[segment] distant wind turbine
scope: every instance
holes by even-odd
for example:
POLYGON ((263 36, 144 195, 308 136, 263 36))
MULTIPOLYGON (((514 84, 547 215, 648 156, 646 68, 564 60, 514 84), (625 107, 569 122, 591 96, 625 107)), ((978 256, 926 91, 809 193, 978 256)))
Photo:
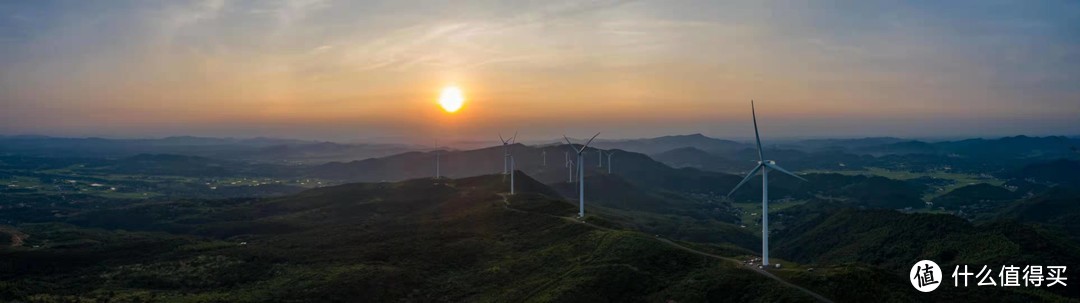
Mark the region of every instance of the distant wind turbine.
POLYGON ((510 159, 510 174, 511 178, 510 183, 510 194, 513 195, 515 194, 515 181, 514 177, 515 173, 515 165, 513 156, 511 154, 510 159))
POLYGON ((513 144, 516 138, 517 132, 513 136, 508 139, 504 139, 499 133, 500 142, 501 141, 504 148, 504 167, 503 174, 506 175, 507 173, 508 164, 510 155, 509 146, 513 144))
POLYGON ((607 151, 608 165, 608 174, 611 174, 612 172, 612 156, 613 154, 610 150, 608 153, 607 151))
POLYGON ((573 183, 573 171, 574 163, 567 157, 565 164, 565 167, 569 168, 568 169, 568 183, 573 183))
POLYGON ((438 140, 436 140, 435 149, 436 147, 436 152, 435 173, 435 179, 439 179, 441 175, 440 168, 440 158, 441 154, 438 142, 438 140))
POLYGON ((577 153, 577 158, 579 189, 579 218, 583 218, 585 209, 584 208, 584 178, 583 180, 584 172, 584 162, 583 153, 588 146, 600 133, 598 133, 591 138, 579 149, 574 149, 573 145, 568 138, 564 134, 564 138, 569 145, 568 146, 571 150, 577 153))
POLYGON ((601 150, 597 150, 598 158, 598 168, 603 167, 603 153, 605 153, 601 150))
POLYGON ((542 150, 542 167, 546 167, 546 149, 544 150, 542 150))
POLYGON ((762 232, 762 266, 769 266, 768 247, 768 180, 767 173, 770 168, 801 180, 806 181, 805 179, 790 172, 776 165, 775 161, 769 160, 764 160, 761 142, 756 121, 756 113, 754 109, 753 100, 752 103, 752 114, 757 148, 759 155, 758 165, 753 168, 741 182, 737 184, 727 196, 729 197, 744 184, 752 178, 760 170, 762 174, 762 232))

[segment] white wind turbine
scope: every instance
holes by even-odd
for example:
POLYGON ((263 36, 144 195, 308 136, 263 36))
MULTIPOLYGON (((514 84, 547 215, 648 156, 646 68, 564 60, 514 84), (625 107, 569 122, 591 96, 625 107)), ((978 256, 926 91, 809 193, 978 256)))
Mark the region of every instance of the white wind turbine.
POLYGON ((735 186, 728 196, 729 197, 738 189, 755 175, 760 170, 762 174, 762 241, 762 266, 769 266, 768 247, 768 180, 767 173, 770 168, 801 180, 806 181, 805 179, 790 172, 776 165, 775 161, 769 160, 764 160, 759 133, 756 121, 756 113, 754 109, 753 100, 752 103, 752 114, 757 148, 759 156, 759 160, 757 166, 749 172, 743 180, 735 186))
POLYGON ((436 139, 435 147, 436 149, 435 173, 435 179, 439 179, 441 175, 440 168, 440 162, 441 150, 439 147, 438 140, 436 139))
POLYGON ((612 172, 612 159, 611 159, 613 154, 610 150, 608 153, 607 151, 608 165, 607 169, 608 174, 611 174, 612 172))
POLYGON ((583 218, 585 209, 584 208, 584 178, 583 180, 584 172, 584 163, 583 152, 588 146, 600 133, 598 133, 591 138, 579 149, 574 149, 573 145, 568 138, 564 134, 564 138, 569 145, 568 146, 572 151, 577 153, 578 180, 579 184, 579 218, 583 218))
POLYGON ((598 168, 602 168, 603 166, 603 153, 605 153, 601 150, 597 150, 598 158, 598 168))
POLYGON ((568 158, 568 153, 565 161, 564 166, 568 168, 568 183, 573 183, 573 172, 574 162, 568 158))
POLYGON ((501 135, 501 132, 499 135, 500 140, 504 148, 504 169, 503 174, 506 175, 508 167, 509 161, 510 156, 509 145, 514 144, 515 139, 518 132, 515 132, 514 136, 508 139, 504 139, 501 135))
POLYGON ((514 181, 515 169, 515 165, 513 156, 511 155, 509 159, 510 159, 510 177, 511 175, 510 184, 510 195, 514 195, 515 193, 515 185, 514 181))

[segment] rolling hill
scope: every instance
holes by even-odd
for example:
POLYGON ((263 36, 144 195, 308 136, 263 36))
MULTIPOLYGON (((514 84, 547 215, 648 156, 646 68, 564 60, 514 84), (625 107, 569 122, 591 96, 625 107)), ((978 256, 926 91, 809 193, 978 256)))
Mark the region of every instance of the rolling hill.
MULTIPOLYGON (((729 202, 688 195, 652 187, 635 185, 617 175, 597 175, 586 178, 586 203, 598 213, 622 225, 651 234, 661 235, 674 239, 711 243, 729 243, 748 251, 754 251, 759 245, 759 237, 751 232, 737 226, 739 219, 737 211, 729 202)), ((572 201, 577 201, 578 183, 556 183, 551 185, 558 193, 572 201)))
POLYGON ((197 302, 348 302, 360 299, 375 301, 580 302, 730 301, 735 302, 814 301, 811 297, 734 262, 690 252, 639 232, 604 228, 604 218, 590 218, 590 225, 570 219, 576 208, 562 200, 551 198, 552 190, 524 175, 520 175, 521 194, 507 199, 500 195, 506 186, 501 176, 492 175, 461 179, 420 179, 391 183, 350 184, 316 189, 285 197, 259 200, 185 201, 129 205, 79 214, 49 222, 21 224, 15 228, 29 236, 22 247, 0 248, 0 300, 61 301, 91 300, 197 302), (95 218, 107 211, 129 218, 124 222, 95 218), (132 222, 154 222, 143 226, 132 222))
MULTIPOLYGON (((573 219, 577 207, 560 198, 568 189, 552 188, 520 171, 516 174, 520 195, 506 197, 507 183, 501 174, 455 179, 414 179, 405 181, 350 184, 314 189, 285 197, 229 200, 105 201, 65 210, 57 217, 42 203, 38 216, 24 216, 4 234, 19 234, 22 244, 0 248, 0 300, 59 301, 93 300, 199 302, 348 302, 360 297, 374 301, 607 301, 630 302, 674 301, 789 302, 814 301, 802 289, 783 283, 793 283, 841 301, 863 301, 886 296, 898 300, 947 301, 981 299, 1034 300, 1076 295, 1069 290, 1031 293, 1002 289, 957 289, 916 297, 900 272, 916 258, 933 257, 948 265, 957 262, 1044 262, 1070 264, 1077 259, 1075 243, 1058 241, 1053 234, 1027 225, 1007 222, 974 225, 952 216, 851 209, 849 205, 816 201, 784 210, 784 227, 774 231, 774 251, 786 269, 770 271, 786 282, 779 282, 730 258, 753 255, 757 237, 720 221, 712 214, 677 213, 710 205, 657 187, 643 188, 619 175, 590 175, 594 190, 586 223, 573 219), (695 239, 697 243, 670 241, 669 234, 695 239), (812 272, 799 263, 809 263, 820 270, 812 272), (861 283, 862 287, 844 287, 845 283, 861 283)), ((844 188, 849 176, 808 175, 812 183, 844 188)))
MULTIPOLYGON (((739 181, 740 177, 724 173, 703 171, 689 168, 676 169, 655 160, 644 154, 619 150, 606 150, 613 153, 612 173, 635 185, 689 193, 708 193, 728 190, 739 181)), ((311 167, 305 174, 313 177, 360 182, 392 181, 428 177, 434 174, 435 152, 413 152, 388 157, 343 163, 337 162, 311 167)), ((551 184, 566 183, 569 178, 569 169, 563 165, 569 145, 556 145, 536 147, 515 144, 510 146, 515 159, 517 169, 544 183, 551 184), (548 165, 544 165, 544 154, 548 165)), ((441 154, 441 167, 443 175, 455 178, 468 177, 501 172, 503 168, 503 150, 501 146, 465 151, 448 151, 441 154)), ((598 165, 597 149, 590 148, 584 152, 586 177, 607 174, 608 165, 605 154, 603 167, 598 165)))
POLYGON ((1074 186, 1080 186, 1080 161, 1076 161, 1065 159, 1059 159, 1057 160, 1030 164, 1024 167, 1008 173, 1005 176, 1010 178, 1022 180, 1029 180, 1041 183, 1058 184, 1074 186))
POLYGON ((1003 205, 1008 202, 1022 197, 1020 193, 1011 191, 1005 188, 984 183, 965 186, 955 189, 933 200, 935 207, 944 207, 950 209, 958 209, 966 207, 1003 205))
MULTIPOLYGON (((1000 266, 1010 264, 1075 264, 1080 261, 1080 248, 1076 244, 1036 226, 1010 221, 997 221, 981 224, 974 224, 950 215, 928 214, 906 214, 889 210, 859 210, 822 202, 796 207, 785 211, 786 217, 800 218, 775 235, 774 253, 779 257, 803 263, 828 264, 864 264, 883 269, 902 278, 916 261, 925 259, 934 260, 950 273, 955 264, 962 264, 1000 266)), ((979 297, 994 301, 1064 300, 1064 298, 1049 299, 1028 291, 1002 291, 988 297, 988 289, 941 288, 933 293, 935 300, 949 298, 980 301, 979 297)), ((1076 288, 1046 289, 1056 295, 1075 298, 1080 294, 1076 288)))
POLYGON ((1072 187, 1057 186, 1039 194, 1013 204, 1003 209, 1000 214, 1002 218, 1011 219, 1035 224, 1039 224, 1058 229, 1066 236, 1080 242, 1080 189, 1072 187))

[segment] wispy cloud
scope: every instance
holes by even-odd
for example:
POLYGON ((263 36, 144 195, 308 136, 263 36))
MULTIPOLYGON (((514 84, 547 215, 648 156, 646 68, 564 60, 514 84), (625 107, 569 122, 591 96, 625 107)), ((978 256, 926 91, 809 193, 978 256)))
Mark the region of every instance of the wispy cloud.
MULTIPOLYGON (((486 18, 448 22, 440 21, 404 27, 382 35, 377 39, 353 47, 350 57, 360 61, 369 57, 358 69, 364 71, 377 70, 404 71, 419 67, 452 68, 475 68, 487 65, 526 61, 532 59, 557 56, 558 51, 547 48, 522 49, 519 45, 528 44, 536 45, 550 35, 539 26, 548 25, 587 14, 615 8, 632 1, 605 1, 578 1, 556 2, 534 10, 496 19, 486 18)), ((596 29, 583 29, 587 33, 596 29)))
MULTIPOLYGON (((813 2, 782 5, 757 1, 473 1, 213 0, 191 1, 38 1, 0 2, 0 103, 1 133, 13 129, 48 128, 48 120, 68 119, 69 123, 52 127, 57 130, 90 127, 114 111, 139 111, 149 121, 211 121, 219 119, 266 122, 328 119, 363 120, 371 125, 420 122, 387 121, 427 105, 424 93, 447 82, 464 82, 482 105, 469 109, 476 112, 503 105, 503 113, 537 123, 557 118, 586 121, 611 109, 611 116, 657 115, 675 120, 689 117, 728 118, 716 105, 753 96, 774 101, 790 117, 837 113, 907 117, 934 114, 1001 116, 1016 114, 1051 119, 1079 115, 1080 77, 1080 5, 1073 3, 1033 5, 1006 2, 981 5, 959 2, 915 3, 858 2, 843 7, 813 2), (574 114, 561 110, 574 104, 574 114), (26 119, 32 115, 54 119, 26 119)), ((506 122, 486 117, 481 125, 506 122)))

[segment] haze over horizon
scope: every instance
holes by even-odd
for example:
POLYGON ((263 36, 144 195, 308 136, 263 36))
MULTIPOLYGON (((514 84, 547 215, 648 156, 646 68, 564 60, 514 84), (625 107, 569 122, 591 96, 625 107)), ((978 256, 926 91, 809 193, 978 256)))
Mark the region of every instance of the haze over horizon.
POLYGON ((519 130, 527 140, 584 136, 601 130, 606 138, 635 138, 697 133, 720 138, 750 137, 749 99, 756 99, 763 135, 770 138, 894 136, 901 137, 1080 135, 1080 3, 1067 1, 1021 2, 812 3, 608 1, 266 1, 205 1, 35 1, 0 3, 0 135, 96 136, 122 138, 186 135, 217 137, 273 137, 349 141, 365 138, 415 138, 482 139, 519 130), (436 104, 440 90, 449 84, 461 87, 467 100, 461 112, 446 114, 436 104))

